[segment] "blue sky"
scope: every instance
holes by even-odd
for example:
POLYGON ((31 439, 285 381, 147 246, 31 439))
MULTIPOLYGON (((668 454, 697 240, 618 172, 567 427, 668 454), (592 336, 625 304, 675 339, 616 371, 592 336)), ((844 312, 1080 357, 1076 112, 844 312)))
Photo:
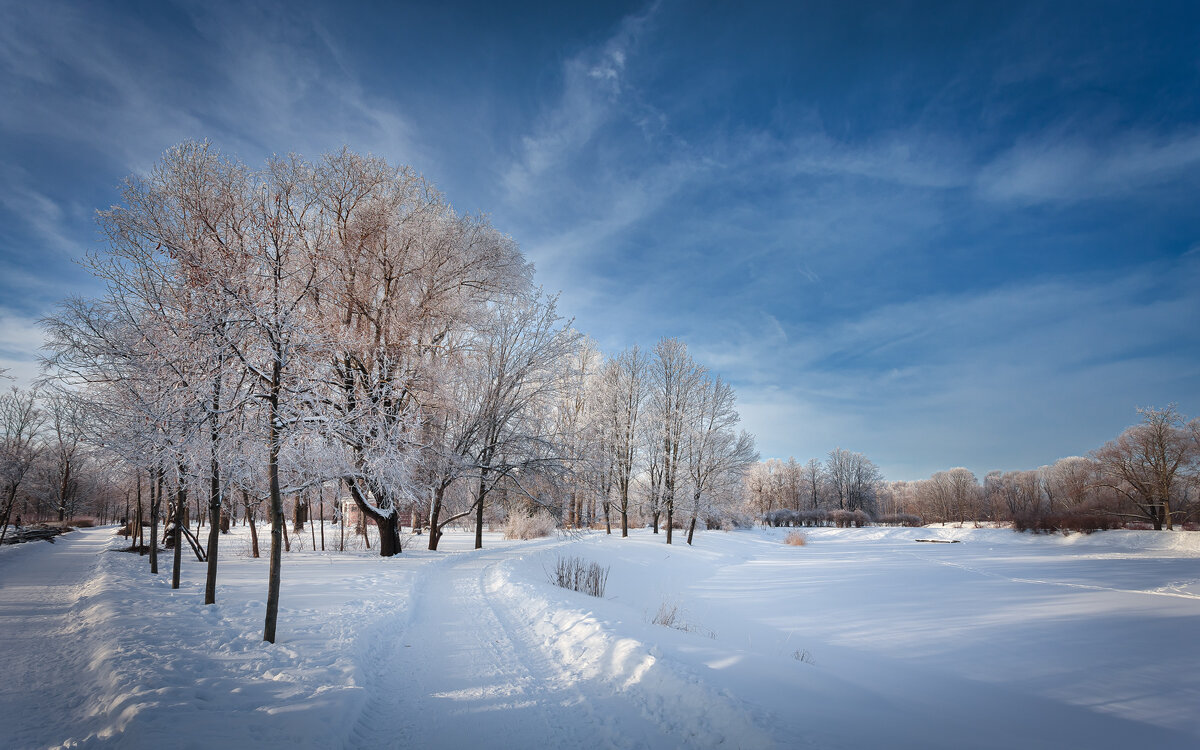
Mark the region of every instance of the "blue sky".
POLYGON ((1186 414, 1200 414, 1200 9, 1192 2, 1102 3, 725 3, 477 3, 360 5, 250 2, 34 3, 0 0, 0 364, 24 375, 40 338, 34 322, 64 296, 97 288, 71 261, 99 243, 93 212, 114 202, 122 177, 148 168, 171 144, 203 137, 252 165, 276 151, 315 156, 343 145, 417 167, 463 211, 487 213, 536 262, 539 282, 563 293, 561 308, 608 351, 680 335, 700 360, 736 384, 744 419, 765 456, 821 457, 835 446, 865 452, 893 479, 915 479, 958 464, 975 470, 1030 468, 1094 448, 1137 419, 1135 407, 1176 402, 1186 414))

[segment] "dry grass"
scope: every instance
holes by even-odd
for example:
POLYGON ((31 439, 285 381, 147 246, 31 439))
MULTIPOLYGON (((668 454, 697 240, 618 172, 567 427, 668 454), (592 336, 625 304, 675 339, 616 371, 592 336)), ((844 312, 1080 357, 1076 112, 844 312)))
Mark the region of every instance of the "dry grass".
POLYGON ((593 562, 589 563, 577 557, 559 557, 554 568, 548 575, 549 581, 558 586, 583 593, 598 597, 604 596, 609 569, 593 562))
POLYGON ((803 533, 796 531, 792 531, 784 538, 784 543, 791 546, 804 546, 806 543, 806 538, 803 533))
POLYGON ((651 622, 658 625, 689 633, 697 633, 712 639, 716 639, 716 633, 706 628, 689 623, 684 620, 684 611, 677 602, 667 600, 663 602, 651 622))
POLYGON ((525 540, 549 536, 556 530, 556 521, 547 510, 542 509, 531 515, 523 513, 516 513, 509 516, 503 528, 504 538, 511 539, 525 540))

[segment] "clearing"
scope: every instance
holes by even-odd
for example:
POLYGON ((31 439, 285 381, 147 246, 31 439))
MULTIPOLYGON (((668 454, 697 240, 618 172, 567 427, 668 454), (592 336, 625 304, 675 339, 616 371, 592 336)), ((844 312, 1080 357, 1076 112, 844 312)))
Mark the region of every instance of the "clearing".
POLYGON ((805 546, 783 545, 788 529, 698 533, 696 547, 672 546, 642 529, 626 539, 594 532, 521 543, 487 535, 484 550, 472 551, 468 534, 448 534, 437 554, 413 548, 388 561, 363 551, 286 553, 278 644, 260 642, 267 562, 248 558, 243 528, 223 538, 218 604, 202 606, 204 565, 186 560, 181 590, 169 589, 169 557, 155 579, 144 558, 114 551, 123 541, 105 527, 0 550, 0 701, 4 747, 209 747, 233 739, 276 747, 620 747, 1195 748, 1200 740, 1200 533, 1119 531, 1066 537, 1029 536, 998 529, 807 529, 805 546), (552 587, 546 571, 568 554, 611 567, 604 599, 552 587), (962 544, 919 544, 916 539, 959 539, 962 544))

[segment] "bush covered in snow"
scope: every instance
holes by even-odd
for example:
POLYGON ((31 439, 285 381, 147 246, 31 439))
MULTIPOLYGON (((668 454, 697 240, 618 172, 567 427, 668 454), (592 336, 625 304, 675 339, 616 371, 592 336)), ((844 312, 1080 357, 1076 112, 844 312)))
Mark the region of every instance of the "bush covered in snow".
POLYGON ((806 542, 806 536, 802 533, 797 531, 793 531, 788 533, 784 541, 785 544, 793 546, 804 546, 806 542))
POLYGON ((503 529, 504 538, 525 540, 549 536, 556 530, 557 524, 550 512, 544 509, 540 509, 531 515, 524 513, 514 513, 509 515, 505 522, 503 529))

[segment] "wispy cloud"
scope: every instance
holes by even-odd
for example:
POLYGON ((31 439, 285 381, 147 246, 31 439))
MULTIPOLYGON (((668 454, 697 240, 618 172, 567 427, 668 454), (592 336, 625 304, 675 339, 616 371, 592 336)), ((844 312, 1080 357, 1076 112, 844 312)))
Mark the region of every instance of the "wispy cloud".
POLYGON ((13 379, 17 385, 28 386, 39 374, 39 367, 37 361, 44 338, 36 318, 20 315, 0 308, 0 370, 7 370, 6 376, 13 379))
MULTIPOLYGON (((727 338, 702 343, 739 386, 747 423, 759 435, 766 455, 820 455, 835 445, 867 451, 895 478, 917 478, 958 463, 976 469, 1035 467, 1071 452, 1085 453, 1135 419, 1134 407, 1188 398, 1200 380, 1200 368, 1193 359, 1200 343, 1193 321, 1200 319, 1200 301, 1192 291, 1200 280, 1200 264, 1187 258, 1171 265, 1152 264, 1122 276, 1047 279, 1026 285, 1003 286, 982 294, 937 296, 881 307, 819 332, 791 336, 785 347, 777 339, 745 337, 728 349, 727 338)), ((1199 401, 1180 405, 1190 413, 1200 410, 1199 401)))
POLYGON ((645 11, 625 17, 613 35, 602 44, 582 50, 564 62, 561 69, 562 85, 558 99, 544 109, 520 141, 520 150, 506 172, 504 182, 513 200, 519 202, 541 187, 537 182, 546 174, 572 165, 582 149, 605 124, 622 112, 622 99, 626 65, 643 31, 652 21, 658 7, 656 3, 645 11))
POLYGON ((1024 202, 1069 202, 1128 195, 1195 172, 1200 163, 1200 131, 1190 130, 1166 135, 1155 135, 1144 132, 1125 133, 1101 139, 1091 139, 1064 132, 1051 133, 1024 139, 986 165, 979 173, 978 188, 983 197, 993 200, 1024 202))

